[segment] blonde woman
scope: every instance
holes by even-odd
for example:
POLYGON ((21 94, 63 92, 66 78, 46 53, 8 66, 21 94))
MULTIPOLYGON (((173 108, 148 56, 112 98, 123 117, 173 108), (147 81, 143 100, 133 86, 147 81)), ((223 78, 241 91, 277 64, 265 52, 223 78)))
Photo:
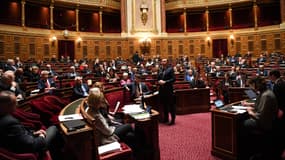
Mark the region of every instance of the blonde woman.
POLYGON ((94 137, 99 140, 99 144, 101 145, 110 143, 116 141, 121 140, 123 141, 131 147, 134 146, 135 138, 134 132, 132 126, 129 124, 123 124, 113 123, 113 122, 108 116, 104 116, 107 106, 107 104, 105 101, 104 95, 100 91, 99 89, 94 90, 96 89, 92 88, 90 92, 87 101, 89 108, 87 112, 95 118, 96 128, 98 131, 97 137, 94 137))

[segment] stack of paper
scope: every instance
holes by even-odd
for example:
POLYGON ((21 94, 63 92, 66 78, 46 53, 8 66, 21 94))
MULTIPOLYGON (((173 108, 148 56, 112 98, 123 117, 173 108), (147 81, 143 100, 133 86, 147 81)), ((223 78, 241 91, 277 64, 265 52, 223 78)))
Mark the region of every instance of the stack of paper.
POLYGON ((108 153, 116 151, 121 150, 120 143, 116 142, 112 142, 114 143, 105 144, 107 145, 102 145, 98 147, 98 151, 99 155, 108 153))
POLYGON ((128 114, 137 113, 141 113, 145 111, 140 107, 140 104, 132 104, 130 105, 126 105, 122 108, 124 113, 128 114))
POLYGON ((62 122, 66 121, 75 120, 83 119, 82 115, 80 114, 71 114, 67 115, 62 115, 58 116, 59 121, 62 122))
POLYGON ((138 120, 145 119, 150 117, 150 114, 147 112, 142 112, 144 113, 130 114, 133 118, 138 120))

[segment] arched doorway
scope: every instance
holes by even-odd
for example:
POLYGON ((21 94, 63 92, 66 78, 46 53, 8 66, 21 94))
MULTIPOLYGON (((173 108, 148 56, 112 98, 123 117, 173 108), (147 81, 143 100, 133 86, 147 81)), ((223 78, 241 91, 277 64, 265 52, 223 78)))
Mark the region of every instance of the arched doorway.
POLYGON ((213 41, 213 45, 212 49, 213 47, 212 55, 213 53, 213 58, 220 58, 223 53, 224 57, 228 56, 228 46, 227 39, 214 39, 213 41))
POLYGON ((74 59, 75 49, 75 45, 73 40, 59 40, 58 43, 58 56, 59 60, 61 56, 67 57, 68 55, 72 61, 74 59))

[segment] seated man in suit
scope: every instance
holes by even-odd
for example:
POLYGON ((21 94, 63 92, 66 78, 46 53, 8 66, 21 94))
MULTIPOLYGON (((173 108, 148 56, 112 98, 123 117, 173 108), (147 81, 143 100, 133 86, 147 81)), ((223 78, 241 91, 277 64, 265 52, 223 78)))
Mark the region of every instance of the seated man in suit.
POLYGON ((43 70, 41 73, 41 78, 38 82, 38 88, 40 91, 41 92, 50 92, 54 89, 56 89, 56 85, 55 81, 51 78, 49 78, 49 71, 43 70))
POLYGON ((87 84, 85 83, 83 83, 82 79, 83 78, 78 76, 76 77, 75 78, 75 84, 73 88, 73 94, 75 99, 86 97, 88 96, 89 88, 87 84))
POLYGON ((151 93, 151 92, 148 87, 143 81, 142 83, 142 79, 141 75, 136 75, 135 77, 135 81, 132 85, 132 93, 131 95, 133 99, 140 97, 142 95, 147 95, 151 93))
POLYGON ((8 91, 0 91, 0 104, 1 108, 0 113, 0 142, 1 140, 0 146, 10 151, 17 153, 38 153, 42 156, 48 149, 51 152, 53 159, 61 159, 60 155, 56 154, 55 149, 55 145, 54 147, 55 142, 59 140, 59 132, 55 126, 51 126, 46 130, 41 129, 36 131, 25 128, 20 122, 10 114, 16 109, 16 97, 12 92, 8 91))
POLYGON ((203 79, 201 78, 199 73, 197 73, 194 78, 194 80, 190 82, 190 87, 193 88, 205 88, 206 86, 206 85, 203 79))
POLYGON ((15 76, 13 71, 9 70, 5 72, 4 73, 1 78, 0 83, 0 91, 10 91, 14 93, 17 98, 17 100, 23 100, 25 98, 25 94, 24 93, 20 88, 17 82, 15 82, 15 76))

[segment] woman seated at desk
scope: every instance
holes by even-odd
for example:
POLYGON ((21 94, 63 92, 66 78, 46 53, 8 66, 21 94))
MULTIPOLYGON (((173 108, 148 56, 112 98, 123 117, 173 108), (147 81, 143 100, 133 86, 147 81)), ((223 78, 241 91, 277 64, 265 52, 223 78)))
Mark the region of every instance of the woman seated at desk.
POLYGON ((94 87, 89 94, 87 101, 89 108, 87 112, 95 118, 96 128, 98 131, 97 137, 94 137, 99 140, 99 145, 102 145, 114 142, 120 140, 121 140, 131 147, 133 149, 134 149, 135 143, 135 136, 134 131, 131 125, 129 124, 120 124, 115 122, 110 119, 108 115, 106 115, 106 111, 108 103, 107 104, 103 94, 103 92, 102 94, 98 88, 95 92, 94 89, 94 87))

